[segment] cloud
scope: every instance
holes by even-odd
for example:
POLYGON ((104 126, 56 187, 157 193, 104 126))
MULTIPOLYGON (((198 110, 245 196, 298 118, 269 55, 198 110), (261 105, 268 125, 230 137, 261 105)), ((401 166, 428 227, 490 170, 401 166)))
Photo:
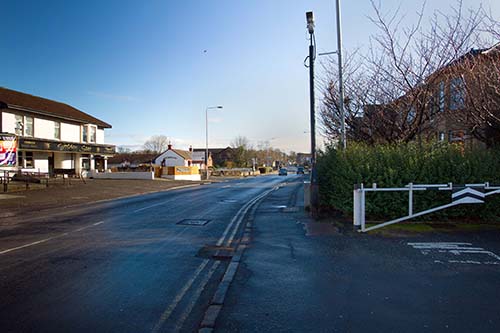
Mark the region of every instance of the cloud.
POLYGON ((93 91, 88 91, 87 94, 91 96, 99 97, 100 98, 111 99, 117 101, 137 102, 139 99, 135 97, 126 95, 119 95, 93 91))

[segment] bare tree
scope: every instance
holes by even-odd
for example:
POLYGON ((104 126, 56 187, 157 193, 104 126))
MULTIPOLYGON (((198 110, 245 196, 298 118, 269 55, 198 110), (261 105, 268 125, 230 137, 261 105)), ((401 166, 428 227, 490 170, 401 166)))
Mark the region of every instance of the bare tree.
MULTIPOLYGON (((409 27, 402 26, 405 18, 398 10, 388 13, 383 12, 380 5, 371 0, 374 14, 370 19, 377 29, 377 33, 372 36, 369 50, 366 54, 354 53, 348 56, 344 66, 346 119, 348 139, 370 142, 386 142, 411 141, 430 134, 435 125, 435 113, 442 105, 442 97, 438 92, 443 81, 442 70, 466 53, 473 47, 483 47, 489 44, 495 35, 494 31, 498 27, 482 8, 464 11, 462 1, 458 1, 449 13, 435 12, 427 24, 424 24, 424 4, 417 14, 417 22, 409 27)), ((339 137, 339 121, 336 64, 332 63, 328 67, 326 84, 323 93, 323 107, 320 114, 326 136, 333 140, 339 137)))
POLYGON ((147 151, 158 154, 163 152, 167 149, 169 141, 167 137, 163 135, 154 135, 144 143, 144 150, 147 151))

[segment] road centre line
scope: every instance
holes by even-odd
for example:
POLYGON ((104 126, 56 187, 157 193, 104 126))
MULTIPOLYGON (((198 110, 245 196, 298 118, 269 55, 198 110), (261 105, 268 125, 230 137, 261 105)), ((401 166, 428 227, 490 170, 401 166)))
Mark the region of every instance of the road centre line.
POLYGON ((25 248, 39 244, 44 243, 53 239, 54 239, 54 237, 50 237, 50 238, 43 239, 38 241, 20 246, 5 250, 1 251, 0 254, 0 255, 11 252, 17 250, 25 248))
POLYGON ((93 223, 92 225, 88 225, 74 230, 73 231, 65 232, 56 236, 51 237, 20 246, 0 251, 0 255, 8 253, 14 251, 29 247, 47 242, 51 240, 57 239, 68 235, 74 233, 90 228, 90 227, 99 225, 103 223, 104 223, 104 221, 100 221, 100 222, 93 223))

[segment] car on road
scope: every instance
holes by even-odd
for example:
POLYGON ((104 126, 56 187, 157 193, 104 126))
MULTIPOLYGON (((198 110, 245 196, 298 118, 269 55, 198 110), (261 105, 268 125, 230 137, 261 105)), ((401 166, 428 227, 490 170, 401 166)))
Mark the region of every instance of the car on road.
POLYGON ((288 171, 287 170, 286 168, 280 168, 279 171, 279 175, 282 176, 287 176, 288 171))
POLYGON ((298 166, 297 169, 297 174, 304 174, 304 167, 302 166, 298 166))

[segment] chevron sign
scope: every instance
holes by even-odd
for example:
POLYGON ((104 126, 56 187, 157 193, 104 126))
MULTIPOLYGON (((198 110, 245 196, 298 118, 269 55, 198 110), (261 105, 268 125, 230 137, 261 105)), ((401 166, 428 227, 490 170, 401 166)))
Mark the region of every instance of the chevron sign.
POLYGON ((456 204, 481 203, 484 203, 484 199, 485 195, 484 193, 475 189, 468 187, 465 188, 456 192, 452 193, 452 202, 456 204))

